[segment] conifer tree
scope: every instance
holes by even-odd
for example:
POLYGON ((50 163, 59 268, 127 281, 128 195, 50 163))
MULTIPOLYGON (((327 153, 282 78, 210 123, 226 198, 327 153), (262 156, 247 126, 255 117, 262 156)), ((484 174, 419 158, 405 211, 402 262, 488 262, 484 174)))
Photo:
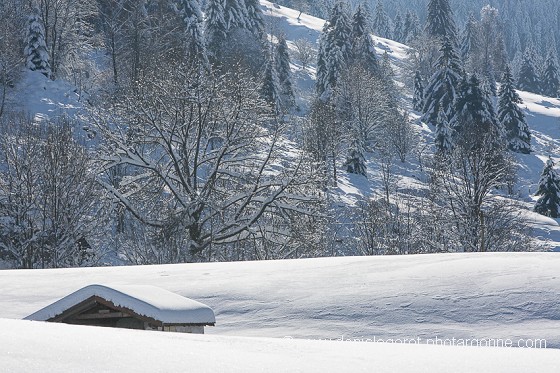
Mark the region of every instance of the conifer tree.
POLYGON ((428 4, 428 12, 426 22, 425 30, 427 34, 432 37, 449 40, 453 46, 457 46, 457 31, 452 11, 449 0, 430 0, 428 4))
POLYGON ((413 99, 412 103, 413 105, 413 109, 417 111, 422 111, 424 106, 424 84, 423 79, 419 71, 416 71, 414 78, 414 84, 413 99))
POLYGON ((460 55, 464 65, 467 67, 469 58, 476 53, 476 49, 478 45, 477 38, 477 22, 473 14, 471 13, 466 24, 462 34, 460 46, 460 55))
POLYGON ((339 0, 333 7, 329 21, 329 28, 327 36, 327 49, 334 45, 338 46, 345 62, 350 62, 352 58, 352 33, 353 35, 352 25, 347 10, 347 5, 339 0))
POLYGON ((455 137, 454 144, 460 143, 469 146, 478 146, 481 139, 486 137, 492 138, 495 144, 501 146, 504 140, 505 134, 502 126, 497 120, 493 104, 489 96, 481 89, 479 79, 475 73, 468 80, 465 76, 461 82, 455 104, 454 111, 454 115, 450 121, 450 125, 454 132, 455 137))
POLYGON ((206 48, 202 29, 203 25, 202 15, 198 1, 199 0, 179 0, 177 7, 179 13, 185 24, 187 35, 187 51, 188 55, 187 58, 193 58, 193 60, 200 63, 204 66, 208 66, 208 61, 206 53, 206 48))
POLYGON ((557 97, 560 93, 560 75, 558 65, 557 58, 552 50, 550 50, 547 57, 543 74, 542 83, 542 93, 547 96, 552 97, 557 97))
POLYGON ((436 125, 435 138, 436 154, 449 154, 452 149, 452 131, 449 124, 448 118, 443 109, 440 108, 436 125))
POLYGON ((367 33, 362 36, 354 41, 354 53, 353 51, 354 60, 353 62, 362 66, 368 72, 373 75, 380 75, 380 68, 378 59, 373 41, 369 33, 367 33))
POLYGON ((329 100, 333 92, 337 85, 337 83, 345 70, 346 64, 343 54, 339 47, 336 44, 330 48, 328 56, 327 65, 327 71, 325 91, 321 97, 325 102, 329 100))
POLYGON ((320 40, 318 59, 317 76, 317 94, 324 100, 328 100, 334 89, 338 80, 347 66, 353 60, 352 51, 353 47, 351 38, 352 34, 352 26, 346 11, 346 5, 341 2, 337 2, 332 9, 331 16, 327 24, 325 24, 320 40))
POLYGON ((370 31, 368 26, 368 22, 369 16, 367 13, 365 8, 360 4, 356 9, 352 17, 352 41, 360 38, 364 35, 370 31))
POLYGON ((537 191, 535 195, 540 197, 535 204, 534 211, 542 215, 558 219, 560 210, 560 179, 557 173, 554 169, 555 163, 549 158, 547 161, 540 178, 537 191))
POLYGON ((404 38, 404 24, 400 11, 397 11, 397 13, 395 16, 394 22, 393 31, 392 35, 394 40, 401 43, 405 41, 404 38))
POLYGON ((531 48, 527 48, 523 56, 517 82, 517 88, 520 90, 536 93, 540 93, 540 83, 534 59, 534 52, 531 48))
POLYGON ((408 11, 405 17, 404 25, 403 38, 404 42, 409 43, 413 41, 417 38, 421 31, 420 22, 417 14, 411 11, 408 11))
POLYGON ((265 32, 265 26, 262 9, 259 0, 244 0, 245 5, 247 14, 246 28, 258 39, 262 39, 265 32))
POLYGON ((268 104, 273 110, 275 114, 280 113, 280 88, 277 73, 275 67, 274 59, 271 53, 267 59, 265 68, 263 73, 261 86, 260 91, 261 96, 268 104))
POLYGON ((327 51, 327 39, 329 28, 329 23, 325 22, 322 32, 319 38, 317 58, 316 79, 316 92, 319 97, 321 97, 325 91, 327 86, 327 72, 328 74, 327 65, 328 58, 327 51))
POLYGON ((366 176, 367 174, 367 168, 365 163, 364 150, 360 140, 356 136, 351 142, 349 148, 347 158, 345 164, 346 169, 348 173, 351 173, 366 176))
POLYGON ((38 15, 34 14, 28 18, 28 23, 24 53, 26 57, 26 67, 33 71, 37 71, 50 78, 51 71, 47 49, 45 41, 45 32, 41 21, 38 15))
POLYGON ((372 28, 374 33, 378 36, 385 38, 389 38, 391 35, 391 31, 389 18, 384 9, 382 0, 378 0, 378 2, 375 11, 372 28))
POLYGON ((497 97, 497 85, 495 75, 492 64, 490 62, 486 67, 482 73, 482 79, 481 86, 484 92, 488 95, 493 97, 497 97))
POLYGON ((222 50, 226 41, 228 30, 228 26, 224 16, 225 10, 225 0, 208 0, 205 14, 206 18, 205 27, 205 34, 204 32, 206 46, 209 54, 213 56, 215 59, 219 59, 222 50))
POLYGON ((353 58, 352 63, 356 63, 359 64, 372 74, 379 74, 379 65, 377 56, 373 42, 370 35, 371 31, 368 25, 368 15, 366 9, 361 5, 359 5, 356 10, 352 18, 352 40, 353 44, 352 53, 353 58))
POLYGON ((226 23, 228 31, 237 28, 246 29, 250 29, 251 25, 248 20, 248 14, 246 6, 244 0, 224 0, 224 19, 226 23))
POLYGON ((502 125, 506 132, 506 137, 509 149, 516 152, 528 154, 531 150, 530 144, 531 140, 530 132, 526 122, 524 113, 518 105, 522 104, 523 102, 515 90, 513 78, 510 67, 506 65, 499 93, 498 108, 498 120, 502 125))
POLYGON ((462 69, 460 65, 459 59, 452 44, 448 39, 444 39, 442 47, 440 50, 441 54, 436 65, 436 70, 425 89, 424 107, 423 111, 424 113, 423 120, 428 123, 434 125, 437 123, 437 116, 441 107, 448 117, 452 118, 454 114, 454 103, 462 73, 462 69))
POLYGON ((288 110, 295 106, 295 98, 291 78, 290 59, 286 39, 283 34, 278 38, 278 43, 275 49, 275 54, 274 58, 276 71, 277 73, 280 91, 280 101, 283 110, 288 110))

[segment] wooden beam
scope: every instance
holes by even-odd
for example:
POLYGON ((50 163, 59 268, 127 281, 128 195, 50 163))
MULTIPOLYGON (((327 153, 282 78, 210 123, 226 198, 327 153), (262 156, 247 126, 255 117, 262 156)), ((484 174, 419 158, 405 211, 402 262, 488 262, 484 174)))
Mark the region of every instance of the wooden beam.
POLYGON ((98 319, 102 319, 119 318, 131 317, 131 316, 122 312, 107 312, 103 313, 95 313, 79 314, 71 318, 78 320, 98 319))

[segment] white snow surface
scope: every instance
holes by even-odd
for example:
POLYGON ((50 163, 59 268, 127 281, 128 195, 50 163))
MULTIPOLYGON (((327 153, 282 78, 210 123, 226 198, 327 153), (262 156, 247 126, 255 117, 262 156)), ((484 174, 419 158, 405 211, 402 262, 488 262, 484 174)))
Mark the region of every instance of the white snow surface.
POLYGON ((488 253, 484 254, 446 254, 370 257, 352 257, 229 263, 216 263, 40 270, 0 270, 0 317, 20 319, 52 303, 80 287, 110 281, 114 286, 131 285, 153 285, 207 304, 216 313, 216 326, 205 329, 210 334, 263 337, 290 337, 307 339, 366 338, 476 338, 547 339, 547 347, 560 348, 560 255, 556 253, 488 253))
POLYGON ((537 371, 541 373, 557 373, 560 369, 560 351, 498 348, 452 347, 394 344, 231 337, 116 329, 0 319, 0 342, 2 346, 0 370, 4 372, 120 372, 195 372, 199 373, 316 372, 437 373, 524 373, 537 371))
POLYGON ((153 318, 164 323, 197 324, 215 324, 215 315, 211 308, 199 302, 192 300, 158 287, 149 285, 89 285, 70 294, 50 305, 26 317, 26 320, 44 321, 59 315, 71 307, 88 299, 93 296, 98 296, 118 306, 129 309, 141 315, 153 318))

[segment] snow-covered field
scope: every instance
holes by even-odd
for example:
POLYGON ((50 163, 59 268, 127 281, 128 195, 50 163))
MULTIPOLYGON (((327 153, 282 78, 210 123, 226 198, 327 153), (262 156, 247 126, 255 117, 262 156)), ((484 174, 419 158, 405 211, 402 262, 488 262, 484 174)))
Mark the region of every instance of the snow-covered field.
POLYGON ((273 372, 348 372, 409 373, 416 372, 443 373, 525 373, 529 372, 554 373, 560 370, 560 350, 500 349, 414 345, 398 345, 352 342, 309 341, 284 339, 208 336, 75 326, 0 319, 0 340, 2 344, 0 371, 5 372, 160 372, 234 373, 273 372))
POLYGON ((59 371, 166 371, 228 372, 313 371, 444 372, 559 372, 560 365, 560 321, 560 256, 555 253, 500 253, 331 258, 302 260, 73 269, 0 271, 0 318, 20 319, 86 285, 97 283, 109 283, 117 285, 154 285, 202 302, 213 308, 216 314, 216 327, 206 327, 208 335, 200 336, 45 324, 41 322, 0 320, 0 342, 2 346, 0 371, 37 371, 38 367, 59 371), (435 344, 436 339, 463 339, 511 340, 514 345, 544 339, 551 350, 504 348, 426 346, 430 338, 435 344), (375 339, 419 339, 421 345, 385 344, 345 341, 349 339, 375 339))

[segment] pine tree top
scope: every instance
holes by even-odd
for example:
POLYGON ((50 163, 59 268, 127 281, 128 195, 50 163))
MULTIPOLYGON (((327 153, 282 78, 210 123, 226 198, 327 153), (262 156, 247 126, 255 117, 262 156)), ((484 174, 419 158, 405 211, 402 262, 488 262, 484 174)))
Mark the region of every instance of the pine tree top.
POLYGON ((352 20, 352 38, 355 39, 362 37, 365 34, 369 33, 369 16, 363 6, 360 4, 356 9, 353 15, 352 20))
POLYGON ((449 0, 431 0, 428 4, 428 15, 427 15, 425 31, 430 36, 440 38, 446 38, 450 40, 455 44, 457 39, 457 33, 452 11, 449 0))

